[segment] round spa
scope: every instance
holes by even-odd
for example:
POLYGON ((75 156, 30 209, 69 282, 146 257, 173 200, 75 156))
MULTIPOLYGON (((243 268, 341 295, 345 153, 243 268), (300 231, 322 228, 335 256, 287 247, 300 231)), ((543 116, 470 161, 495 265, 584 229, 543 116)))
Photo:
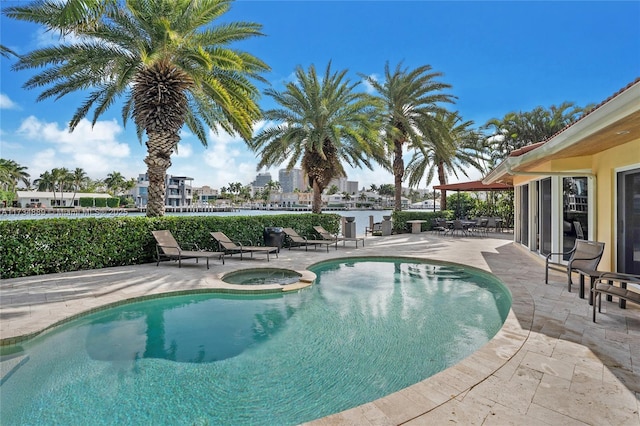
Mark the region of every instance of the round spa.
POLYGON ((221 281, 227 284, 235 287, 240 285, 242 290, 265 290, 288 291, 296 290, 311 285, 316 280, 316 275, 309 271, 298 271, 280 268, 253 268, 235 271, 224 274, 220 276, 221 281))

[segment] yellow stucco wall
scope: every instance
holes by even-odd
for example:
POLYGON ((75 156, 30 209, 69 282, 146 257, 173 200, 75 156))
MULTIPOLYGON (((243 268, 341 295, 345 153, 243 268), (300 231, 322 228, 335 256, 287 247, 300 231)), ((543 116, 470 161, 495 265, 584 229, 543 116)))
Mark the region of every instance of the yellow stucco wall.
POLYGON ((597 231, 596 240, 605 242, 605 252, 599 268, 601 270, 615 270, 616 226, 616 174, 619 169, 634 167, 640 168, 640 139, 602 152, 592 157, 592 168, 597 177, 596 200, 596 221, 597 231))
MULTIPOLYGON (((605 242, 605 252, 598 269, 603 270, 615 270, 616 226, 615 222, 616 206, 616 191, 615 184, 616 172, 626 168, 640 168, 640 138, 629 143, 613 148, 607 149, 597 154, 550 161, 541 164, 535 168, 535 172, 564 172, 580 170, 590 170, 596 177, 596 203, 595 216, 596 232, 594 239, 605 242)), ((534 180, 541 179, 543 176, 533 176, 517 175, 513 177, 514 185, 521 185, 534 180)))

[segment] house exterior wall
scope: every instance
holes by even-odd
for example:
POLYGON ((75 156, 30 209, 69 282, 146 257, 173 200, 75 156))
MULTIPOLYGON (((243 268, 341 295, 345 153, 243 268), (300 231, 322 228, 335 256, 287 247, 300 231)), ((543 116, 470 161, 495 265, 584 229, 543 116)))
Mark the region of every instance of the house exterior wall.
MULTIPOLYGON (((617 185, 616 178, 619 171, 635 168, 640 168, 640 139, 635 139, 629 143, 605 150, 593 155, 569 158, 550 161, 541 164, 531 171, 541 173, 548 172, 556 185, 563 177, 554 176, 553 173, 575 172, 576 177, 585 172, 596 176, 589 180, 590 201, 589 206, 592 229, 588 238, 599 241, 605 242, 605 251, 599 267, 600 270, 615 270, 616 258, 617 213, 616 209, 617 199, 617 185)), ((562 224, 561 213, 562 205, 559 201, 562 194, 559 187, 560 195, 557 188, 554 197, 557 202, 553 208, 559 210, 554 215, 553 252, 561 251, 562 224)), ((514 175, 513 182, 515 187, 541 180, 545 176, 514 175)), ((535 217, 537 206, 534 198, 529 203, 529 218, 535 217)), ((521 203, 516 203, 516 209, 520 208, 521 203)))

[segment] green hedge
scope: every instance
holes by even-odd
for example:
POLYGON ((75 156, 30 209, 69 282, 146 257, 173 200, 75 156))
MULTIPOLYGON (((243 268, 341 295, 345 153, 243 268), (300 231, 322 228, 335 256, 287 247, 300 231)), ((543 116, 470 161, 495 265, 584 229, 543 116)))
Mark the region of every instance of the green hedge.
POLYGON ((302 235, 313 237, 313 225, 321 225, 331 232, 337 232, 340 225, 340 216, 335 214, 283 214, 260 216, 167 216, 159 218, 133 217, 87 218, 65 218, 30 220, 0 221, 0 278, 7 278, 146 263, 155 260, 155 240, 151 234, 152 230, 169 229, 180 244, 196 243, 201 249, 216 250, 216 244, 209 233, 213 231, 222 231, 233 240, 262 242, 264 226, 293 227, 302 235))
POLYGON ((431 231, 433 219, 440 218, 447 220, 452 220, 454 217, 454 212, 450 210, 445 211, 396 211, 392 212, 393 230, 396 233, 403 233, 411 231, 411 226, 406 223, 409 220, 425 220, 426 222, 421 225, 421 231, 431 231))
POLYGON ((79 197, 79 207, 106 207, 115 208, 120 206, 120 198, 117 197, 113 198, 99 198, 83 197, 79 197))

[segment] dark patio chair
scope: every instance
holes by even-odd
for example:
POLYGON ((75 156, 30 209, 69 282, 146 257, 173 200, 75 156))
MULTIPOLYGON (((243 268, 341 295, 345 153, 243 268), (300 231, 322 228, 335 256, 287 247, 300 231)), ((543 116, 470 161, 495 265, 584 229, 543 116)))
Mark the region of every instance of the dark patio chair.
POLYGON ((466 228, 461 220, 454 220, 453 223, 451 230, 452 235, 454 235, 457 233, 461 233, 466 236, 467 234, 467 228, 466 228))
POLYGON ((605 243, 601 242, 591 241, 576 239, 574 247, 569 252, 554 253, 550 253, 546 256, 545 269, 545 284, 548 284, 548 275, 550 267, 555 267, 566 268, 568 284, 568 291, 571 292, 571 288, 572 282, 571 273, 579 269, 590 270, 596 270, 604 251, 605 243), (551 261, 551 256, 570 255, 567 265, 551 261))
POLYGON ((157 230, 156 231, 152 231, 152 233, 157 242, 156 247, 156 255, 157 267, 162 259, 177 260, 180 268, 181 266, 181 261, 185 259, 196 259, 196 263, 198 263, 198 259, 202 258, 206 259, 206 265, 209 270, 209 259, 214 258, 220 259, 224 265, 224 252, 214 252, 201 250, 194 244, 195 250, 184 250, 177 242, 169 230, 157 230))

